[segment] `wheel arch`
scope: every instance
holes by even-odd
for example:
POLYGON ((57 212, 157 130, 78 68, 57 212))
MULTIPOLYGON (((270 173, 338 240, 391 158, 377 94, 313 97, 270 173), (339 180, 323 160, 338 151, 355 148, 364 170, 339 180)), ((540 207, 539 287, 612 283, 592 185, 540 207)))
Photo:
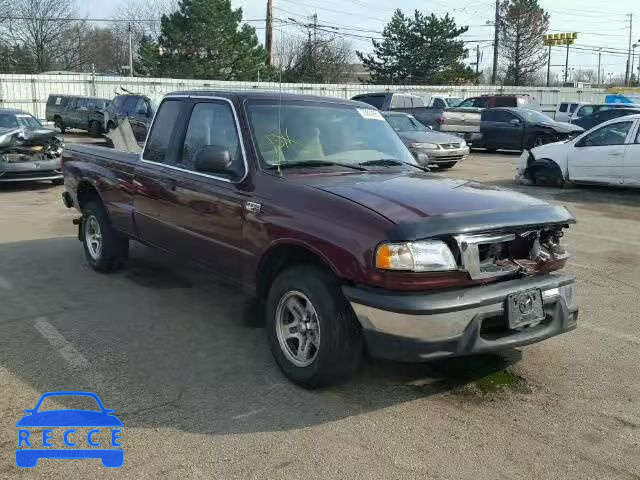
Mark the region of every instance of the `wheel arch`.
POLYGON ((323 254, 315 248, 307 244, 293 240, 284 240, 271 245, 262 255, 258 263, 258 267, 256 273, 256 293, 259 300, 265 298, 271 284, 278 274, 290 266, 303 264, 316 266, 333 274, 338 277, 339 275, 337 267, 323 254))
POLYGON ((81 211, 87 203, 92 200, 96 200, 104 206, 104 203, 99 191, 95 185, 90 181, 86 179, 82 179, 78 184, 76 191, 76 198, 78 203, 78 207, 81 211))
POLYGON ((565 173, 557 162, 549 158, 544 158, 536 159, 527 166, 525 173, 531 180, 534 180, 534 176, 536 171, 543 170, 548 170, 556 172, 564 182, 567 180, 565 173))

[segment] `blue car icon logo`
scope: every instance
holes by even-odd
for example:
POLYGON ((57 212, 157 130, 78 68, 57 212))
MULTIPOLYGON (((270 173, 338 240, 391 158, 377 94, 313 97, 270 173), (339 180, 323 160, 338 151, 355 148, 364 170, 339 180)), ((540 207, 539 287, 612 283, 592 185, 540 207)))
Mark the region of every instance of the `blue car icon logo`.
POLYGON ((25 410, 26 415, 17 422, 18 432, 18 447, 15 452, 15 463, 20 468, 34 468, 40 458, 59 459, 73 459, 100 458, 104 467, 113 468, 121 467, 124 459, 123 450, 120 443, 123 424, 114 414, 114 410, 105 408, 96 393, 76 391, 61 391, 59 392, 49 392, 42 395, 34 408, 25 410), (99 410, 63 409, 39 411, 44 400, 49 397, 89 397, 95 400, 99 410), (55 442, 67 448, 56 448, 55 442))

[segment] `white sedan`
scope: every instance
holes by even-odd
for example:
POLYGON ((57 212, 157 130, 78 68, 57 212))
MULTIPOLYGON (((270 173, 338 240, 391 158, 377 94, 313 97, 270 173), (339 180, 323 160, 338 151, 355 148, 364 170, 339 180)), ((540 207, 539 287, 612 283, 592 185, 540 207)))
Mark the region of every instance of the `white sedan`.
POLYGON ((629 115, 603 123, 584 133, 570 140, 543 145, 523 152, 518 161, 517 174, 516 178, 526 184, 562 186, 568 182, 601 184, 627 186, 640 186, 640 115, 629 115))

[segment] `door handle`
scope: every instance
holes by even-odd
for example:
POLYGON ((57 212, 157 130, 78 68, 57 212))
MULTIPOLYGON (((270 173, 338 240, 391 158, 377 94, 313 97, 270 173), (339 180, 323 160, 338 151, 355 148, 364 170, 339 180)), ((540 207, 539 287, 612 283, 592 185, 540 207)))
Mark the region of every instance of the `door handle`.
POLYGON ((612 152, 608 154, 610 155, 608 156, 622 156, 622 153, 618 152, 612 152))
POLYGON ((168 179, 170 180, 167 180, 167 186, 169 190, 175 192, 177 188, 177 181, 172 179, 168 179))

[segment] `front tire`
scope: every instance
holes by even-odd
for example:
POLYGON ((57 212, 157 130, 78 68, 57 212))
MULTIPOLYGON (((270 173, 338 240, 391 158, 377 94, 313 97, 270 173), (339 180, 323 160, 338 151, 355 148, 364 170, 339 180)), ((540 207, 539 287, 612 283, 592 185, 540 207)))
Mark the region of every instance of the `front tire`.
POLYGON ((531 175, 534 185, 539 186, 549 186, 559 188, 563 188, 565 185, 565 181, 559 168, 545 167, 539 167, 534 170, 531 175))
POLYGON ((56 117, 55 119, 54 117, 54 127, 58 128, 62 134, 65 134, 66 130, 66 128, 61 118, 60 117, 56 117))
POLYGON ((293 382, 305 388, 311 389, 332 384, 347 379, 356 372, 360 365, 363 354, 363 342, 358 322, 350 306, 344 297, 335 278, 328 272, 316 267, 302 265, 289 268, 277 276, 268 294, 266 305, 266 323, 268 339, 273 356, 283 373, 293 382))
POLYGON ((122 268, 125 264, 128 257, 129 244, 128 239, 115 230, 111 225, 107 213, 102 205, 93 201, 86 204, 83 209, 82 232, 81 236, 86 258, 93 269, 101 273, 113 272, 122 268))

